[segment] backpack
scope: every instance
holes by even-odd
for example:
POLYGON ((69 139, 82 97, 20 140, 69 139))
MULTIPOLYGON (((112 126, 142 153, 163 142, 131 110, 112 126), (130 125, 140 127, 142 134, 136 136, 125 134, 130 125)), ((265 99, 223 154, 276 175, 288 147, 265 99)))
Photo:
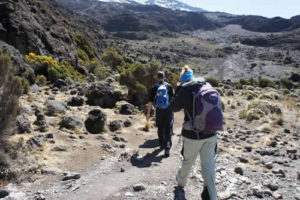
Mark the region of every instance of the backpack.
POLYGON ((169 107, 169 99, 168 90, 165 84, 163 82, 162 84, 158 83, 157 84, 157 91, 155 99, 155 103, 156 107, 161 109, 165 109, 169 107))
POLYGON ((185 130, 191 130, 195 132, 205 134, 209 134, 213 133, 218 130, 221 130, 223 125, 223 121, 222 106, 219 93, 208 83, 205 83, 202 87, 197 89, 193 91, 193 116, 192 118, 188 112, 187 113, 190 121, 185 122, 184 127, 185 130))

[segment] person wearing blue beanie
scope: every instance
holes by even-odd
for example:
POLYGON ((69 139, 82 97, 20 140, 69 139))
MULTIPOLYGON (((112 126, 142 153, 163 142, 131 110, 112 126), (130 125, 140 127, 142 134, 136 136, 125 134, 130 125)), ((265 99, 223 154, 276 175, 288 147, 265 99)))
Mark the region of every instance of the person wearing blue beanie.
POLYGON ((181 73, 180 78, 181 84, 182 84, 191 79, 194 77, 192 69, 188 68, 190 67, 186 65, 183 69, 181 73))

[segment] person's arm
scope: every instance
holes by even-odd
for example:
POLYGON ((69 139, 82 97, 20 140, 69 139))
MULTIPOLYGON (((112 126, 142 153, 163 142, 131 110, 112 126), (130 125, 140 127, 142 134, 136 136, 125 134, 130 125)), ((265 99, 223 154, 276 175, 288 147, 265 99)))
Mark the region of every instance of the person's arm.
POLYGON ((155 85, 151 88, 150 92, 149 101, 147 106, 147 110, 146 117, 147 121, 149 121, 151 114, 151 109, 155 98, 157 87, 156 89, 155 85))
POLYGON ((149 121, 150 117, 151 110, 152 106, 153 103, 150 101, 147 106, 147 111, 146 120, 149 121))
POLYGON ((176 92, 174 97, 171 102, 171 108, 173 112, 177 112, 181 110, 183 107, 184 109, 184 95, 185 97, 184 93, 185 93, 184 89, 181 88, 177 89, 176 87, 176 92))

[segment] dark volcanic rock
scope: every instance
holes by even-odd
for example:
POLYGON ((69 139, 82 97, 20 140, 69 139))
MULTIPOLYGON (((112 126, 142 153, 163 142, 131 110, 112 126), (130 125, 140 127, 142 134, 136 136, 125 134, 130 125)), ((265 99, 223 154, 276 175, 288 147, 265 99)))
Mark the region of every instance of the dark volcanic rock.
POLYGON ((137 110, 134 105, 131 104, 125 101, 122 101, 117 103, 117 108, 120 114, 130 115, 138 113, 137 112, 137 110))
POLYGON ((85 122, 85 126, 88 132, 95 134, 103 132, 103 130, 106 120, 107 117, 105 113, 100 109, 93 109, 95 110, 91 110, 88 115, 88 118, 85 122))
POLYGON ((87 98, 87 104, 92 105, 97 105, 103 108, 112 108, 115 106, 116 102, 121 100, 122 96, 122 95, 121 91, 117 90, 109 83, 105 81, 103 81, 96 84, 94 84, 89 88, 88 93, 86 96, 87 98))
POLYGON ((0 198, 4 198, 9 195, 9 192, 5 190, 0 190, 0 198))
POLYGON ((111 122, 110 121, 109 127, 111 132, 112 131, 120 130, 122 126, 122 121, 120 120, 115 120, 111 122))
POLYGON ((67 85, 66 81, 65 81, 61 79, 57 79, 54 84, 53 87, 62 88, 63 86, 67 86, 67 85))
POLYGON ((84 102, 84 98, 80 96, 74 96, 76 97, 72 97, 68 102, 68 105, 71 106, 82 106, 84 102))

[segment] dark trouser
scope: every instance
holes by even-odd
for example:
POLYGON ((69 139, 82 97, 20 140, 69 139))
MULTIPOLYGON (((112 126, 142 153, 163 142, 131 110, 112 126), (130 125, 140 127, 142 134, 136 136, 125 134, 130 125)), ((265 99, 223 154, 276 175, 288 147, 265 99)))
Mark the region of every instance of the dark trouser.
POLYGON ((158 108, 156 110, 156 124, 158 128, 158 134, 159 142, 160 146, 164 149, 170 149, 172 145, 172 141, 171 138, 173 130, 173 123, 174 121, 171 109, 169 108, 163 110, 158 108))

